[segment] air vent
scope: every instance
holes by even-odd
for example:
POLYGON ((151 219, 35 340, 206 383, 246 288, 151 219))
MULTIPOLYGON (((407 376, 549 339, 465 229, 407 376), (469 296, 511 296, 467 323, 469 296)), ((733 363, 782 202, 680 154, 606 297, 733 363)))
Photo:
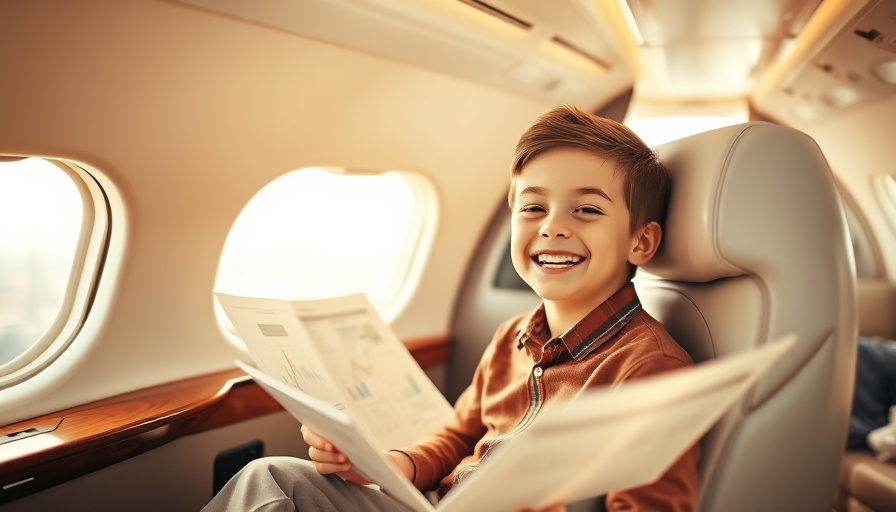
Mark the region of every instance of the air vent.
POLYGON ((611 69, 611 65, 607 62, 582 49, 565 39, 555 35, 552 39, 553 42, 571 51, 592 62, 601 68, 607 70, 611 69))
POLYGON ((505 22, 526 30, 530 29, 534 25, 508 13, 505 11, 479 0, 458 0, 459 2, 474 8, 493 17, 497 18, 505 22))

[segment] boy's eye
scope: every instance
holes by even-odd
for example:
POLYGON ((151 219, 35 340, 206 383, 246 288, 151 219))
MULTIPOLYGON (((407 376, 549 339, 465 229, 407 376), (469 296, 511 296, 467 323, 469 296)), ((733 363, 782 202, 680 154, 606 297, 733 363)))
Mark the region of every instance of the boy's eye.
POLYGON ((520 213, 532 213, 543 212, 546 210, 542 207, 537 205, 526 205, 520 208, 520 213))
POLYGON ((591 215, 601 215, 604 213, 600 209, 590 206, 580 206, 574 211, 577 213, 581 213, 591 215))

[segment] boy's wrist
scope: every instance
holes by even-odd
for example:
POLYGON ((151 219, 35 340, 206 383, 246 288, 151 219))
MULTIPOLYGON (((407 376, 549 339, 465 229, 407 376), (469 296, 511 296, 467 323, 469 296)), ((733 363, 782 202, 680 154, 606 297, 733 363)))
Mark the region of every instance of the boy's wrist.
POLYGON ((400 450, 389 450, 387 453, 399 468, 406 478, 412 483, 414 483, 416 475, 416 466, 409 454, 400 450))

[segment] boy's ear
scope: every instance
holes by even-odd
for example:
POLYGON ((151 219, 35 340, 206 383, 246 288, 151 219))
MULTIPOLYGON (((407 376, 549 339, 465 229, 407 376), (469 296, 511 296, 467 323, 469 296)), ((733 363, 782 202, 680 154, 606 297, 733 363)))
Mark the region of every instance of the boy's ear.
POLYGON ((655 221, 651 221, 637 231, 633 239, 633 246, 630 251, 628 261, 632 264, 638 266, 645 264, 650 261, 658 249, 662 238, 662 230, 659 224, 655 221))

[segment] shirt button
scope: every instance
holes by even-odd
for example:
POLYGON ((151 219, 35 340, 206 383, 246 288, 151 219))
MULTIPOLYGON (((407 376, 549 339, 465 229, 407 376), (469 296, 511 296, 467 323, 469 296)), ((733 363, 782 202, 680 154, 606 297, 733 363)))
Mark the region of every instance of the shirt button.
POLYGON ((543 369, 541 367, 537 366, 533 368, 533 374, 536 379, 540 378, 541 377, 543 373, 543 369))

